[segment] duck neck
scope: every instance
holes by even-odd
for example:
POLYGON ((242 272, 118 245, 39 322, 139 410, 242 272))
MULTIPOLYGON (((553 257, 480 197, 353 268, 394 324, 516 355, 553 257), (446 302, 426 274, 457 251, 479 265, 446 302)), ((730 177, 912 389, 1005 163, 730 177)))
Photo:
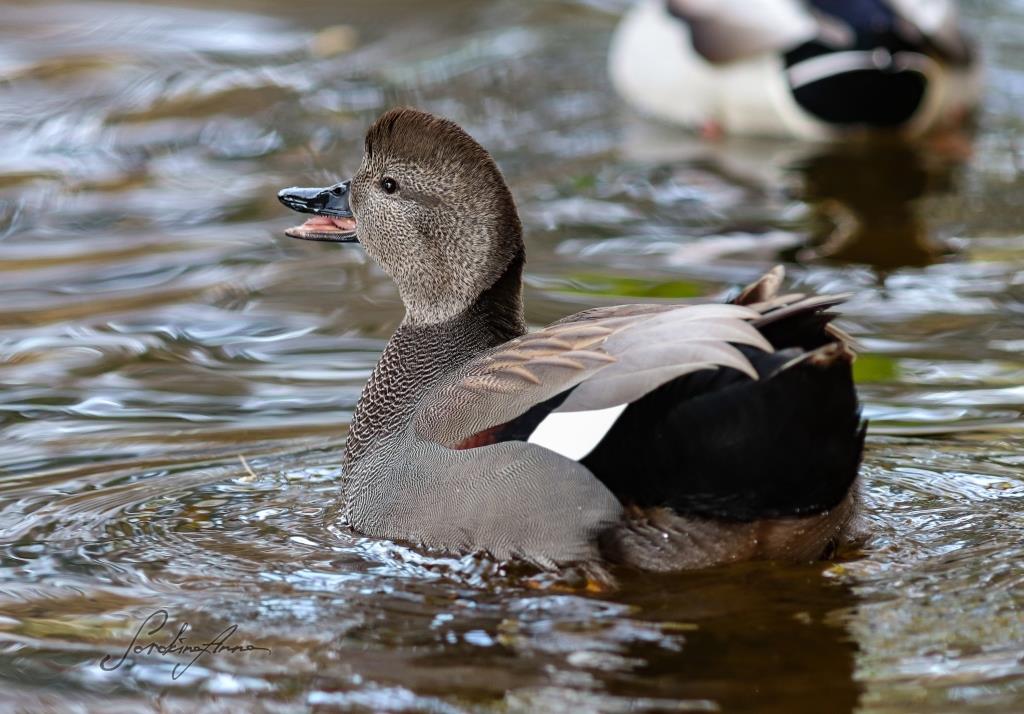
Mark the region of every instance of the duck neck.
POLYGON ((355 410, 346 444, 345 463, 349 468, 381 437, 398 431, 409 423, 423 395, 447 375, 480 353, 525 333, 521 294, 524 253, 521 247, 500 278, 479 296, 472 306, 450 320, 434 324, 411 324, 404 321, 392 336, 365 386, 355 410))

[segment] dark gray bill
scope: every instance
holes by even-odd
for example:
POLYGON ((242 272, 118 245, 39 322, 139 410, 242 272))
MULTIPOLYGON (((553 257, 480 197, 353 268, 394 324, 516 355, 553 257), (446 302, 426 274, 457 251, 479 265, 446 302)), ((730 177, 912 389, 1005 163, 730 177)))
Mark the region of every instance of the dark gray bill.
POLYGON ((356 222, 349 205, 349 193, 350 181, 345 181, 326 188, 308 188, 294 187, 281 190, 278 194, 279 200, 287 207, 302 213, 310 213, 314 216, 301 225, 287 229, 285 233, 290 237, 307 240, 333 242, 357 242, 356 231, 356 222))

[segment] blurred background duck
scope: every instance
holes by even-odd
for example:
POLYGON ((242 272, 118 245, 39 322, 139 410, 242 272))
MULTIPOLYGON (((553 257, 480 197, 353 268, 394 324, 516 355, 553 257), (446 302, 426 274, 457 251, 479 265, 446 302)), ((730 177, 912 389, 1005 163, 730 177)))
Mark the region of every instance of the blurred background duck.
POLYGON ((624 18, 614 35, 609 56, 610 77, 618 92, 639 111, 655 119, 694 128, 707 135, 736 134, 790 136, 805 139, 831 139, 866 130, 894 131, 909 137, 960 126, 979 100, 981 79, 976 52, 961 31, 956 4, 951 0, 641 0, 624 18))

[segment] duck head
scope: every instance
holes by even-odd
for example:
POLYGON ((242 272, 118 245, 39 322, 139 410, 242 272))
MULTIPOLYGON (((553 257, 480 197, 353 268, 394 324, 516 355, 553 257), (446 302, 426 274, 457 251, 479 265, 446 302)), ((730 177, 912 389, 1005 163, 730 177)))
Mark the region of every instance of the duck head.
POLYGON ((280 191, 279 200, 294 210, 314 215, 303 224, 285 231, 291 237, 316 241, 358 242, 396 283, 407 310, 407 322, 426 324, 442 322, 461 314, 512 268, 521 265, 523 250, 521 227, 513 197, 490 154, 454 122, 414 109, 402 108, 387 111, 368 129, 361 163, 353 178, 322 189, 291 188, 280 191))

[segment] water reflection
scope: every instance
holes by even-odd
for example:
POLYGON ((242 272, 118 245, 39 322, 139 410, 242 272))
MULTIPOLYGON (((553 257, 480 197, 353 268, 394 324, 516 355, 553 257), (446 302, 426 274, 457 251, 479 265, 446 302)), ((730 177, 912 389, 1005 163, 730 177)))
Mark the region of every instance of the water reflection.
POLYGON ((816 712, 828 701, 828 711, 843 712, 856 710, 863 687, 855 676, 857 647, 846 627, 858 600, 848 586, 823 576, 821 567, 793 568, 754 564, 669 579, 637 579, 621 594, 624 600, 667 628, 678 627, 686 642, 673 658, 647 650, 646 665, 635 672, 637 680, 617 692, 641 696, 648 685, 675 698, 707 698, 717 703, 723 711, 816 712), (809 696, 808 675, 815 679, 814 696, 809 696), (668 601, 664 592, 675 592, 681 595, 668 601))
POLYGON ((924 148, 894 141, 890 142, 859 143, 829 147, 795 162, 794 167, 802 179, 797 195, 809 204, 816 227, 812 230, 808 248, 797 253, 801 261, 825 258, 841 262, 871 265, 883 275, 903 267, 923 267, 950 257, 953 248, 931 233, 933 227, 924 214, 923 198, 940 198, 952 191, 957 164, 924 155, 924 148))
POLYGON ((936 144, 913 144, 895 139, 860 140, 843 144, 812 144, 733 138, 711 142, 687 132, 636 121, 629 124, 621 152, 628 160, 656 168, 649 174, 651 182, 658 182, 658 174, 675 175, 691 194, 674 197, 679 222, 692 220, 694 208, 687 200, 696 188, 684 173, 698 166, 704 174, 702 184, 712 175, 736 196, 721 193, 714 198, 724 206, 754 199, 777 209, 776 223, 789 224, 789 232, 746 226, 745 241, 714 234, 701 245, 685 246, 675 259, 695 263, 738 253, 809 262, 824 260, 870 266, 884 280, 885 275, 901 268, 922 268, 955 256, 955 247, 935 233, 937 227, 926 215, 929 203, 954 193, 969 140, 964 136, 956 137, 955 150, 936 151, 936 144), (796 215, 784 202, 792 197, 800 201, 804 209, 796 215))

